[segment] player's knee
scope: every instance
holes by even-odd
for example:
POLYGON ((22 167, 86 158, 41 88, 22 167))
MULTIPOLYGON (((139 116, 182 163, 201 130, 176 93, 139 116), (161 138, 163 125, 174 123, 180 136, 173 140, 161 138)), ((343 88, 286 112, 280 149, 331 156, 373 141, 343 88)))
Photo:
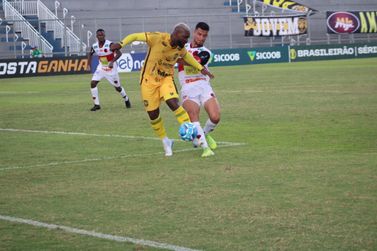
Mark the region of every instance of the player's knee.
POLYGON ((219 113, 217 114, 212 114, 210 115, 210 119, 214 124, 218 124, 220 121, 220 114, 219 113))
POLYGON ((92 81, 91 84, 91 88, 93 88, 97 87, 98 82, 92 81))
POLYGON ((160 113, 159 110, 160 109, 158 109, 151 111, 147 111, 148 115, 150 119, 150 120, 154 120, 158 118, 160 113))
POLYGON ((169 108, 173 111, 174 111, 179 108, 179 104, 178 99, 172 98, 174 99, 170 99, 166 101, 167 104, 169 108))

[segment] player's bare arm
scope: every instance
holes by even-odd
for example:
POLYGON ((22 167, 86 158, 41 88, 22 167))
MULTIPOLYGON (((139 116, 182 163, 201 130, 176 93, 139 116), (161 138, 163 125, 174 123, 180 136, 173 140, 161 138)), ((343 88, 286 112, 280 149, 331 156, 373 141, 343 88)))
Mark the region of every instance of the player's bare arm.
POLYGON ((90 71, 91 69, 91 65, 92 57, 95 52, 92 46, 91 49, 89 53, 88 54, 88 59, 87 57, 88 62, 87 67, 87 71, 90 71))
POLYGON ((209 76, 211 80, 212 79, 215 77, 205 66, 201 71, 202 74, 205 75, 209 76))
MULTIPOLYGON (((113 66, 114 62, 115 62, 121 57, 122 53, 120 50, 114 50, 113 52, 115 53, 115 57, 110 61, 108 66, 109 68, 113 68, 113 66)), ((110 46, 111 48, 111 45, 110 46)))

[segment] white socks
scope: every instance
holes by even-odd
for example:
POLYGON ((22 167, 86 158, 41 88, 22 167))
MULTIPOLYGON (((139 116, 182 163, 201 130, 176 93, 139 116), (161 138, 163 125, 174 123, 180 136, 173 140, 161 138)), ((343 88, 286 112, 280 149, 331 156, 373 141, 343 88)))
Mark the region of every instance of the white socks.
POLYGON ((167 136, 163 138, 162 139, 163 144, 169 144, 170 142, 170 140, 167 136))
MULTIPOLYGON (((91 92, 94 104, 97 105, 101 104, 100 103, 99 100, 99 94, 98 89, 96 86, 95 88, 91 88, 91 92)), ((122 87, 120 94, 124 99, 126 101, 130 100, 129 99, 124 88, 122 86, 121 89, 122 87)))
POLYGON ((129 99, 127 94, 126 93, 125 89, 122 87, 120 88, 122 88, 120 94, 124 99, 126 101, 129 99))
POLYGON ((218 124, 213 123, 209 118, 206 122, 204 129, 204 133, 207 134, 213 131, 217 125, 218 124))
POLYGON ((98 89, 96 86, 95 88, 91 88, 91 92, 93 101, 95 105, 99 105, 100 104, 99 102, 99 98, 98 89))
POLYGON ((208 146, 207 141, 206 141, 204 132, 200 124, 200 122, 196 121, 197 122, 192 122, 196 127, 198 132, 198 136, 201 136, 198 138, 199 146, 201 146, 203 148, 207 148, 208 146))

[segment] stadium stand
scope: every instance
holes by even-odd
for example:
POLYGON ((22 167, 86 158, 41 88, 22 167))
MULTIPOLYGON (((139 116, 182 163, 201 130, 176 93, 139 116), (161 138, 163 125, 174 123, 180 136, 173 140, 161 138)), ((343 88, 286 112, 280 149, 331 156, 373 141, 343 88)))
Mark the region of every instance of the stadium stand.
MULTIPOLYGON (((238 12, 237 1, 217 0, 210 0, 206 1, 198 0, 185 1, 163 0, 150 1, 146 0, 130 1, 113 0, 110 5, 107 1, 75 0, 66 0, 61 2, 56 9, 56 0, 41 0, 54 13, 55 7, 59 18, 67 27, 71 27, 73 31, 82 42, 89 46, 95 41, 95 30, 99 28, 105 29, 108 39, 115 41, 122 39, 126 35, 134 32, 149 31, 165 31, 169 32, 174 25, 179 22, 184 22, 193 27, 199 21, 204 21, 209 23, 211 27, 210 35, 207 44, 210 49, 223 48, 265 47, 283 44, 313 44, 367 42, 377 40, 376 34, 328 35, 325 21, 327 11, 377 10, 377 2, 373 0, 366 0, 362 2, 358 2, 351 0, 316 1, 302 0, 297 2, 319 11, 316 14, 309 16, 309 34, 302 36, 272 38, 244 37, 243 18, 246 14, 245 6, 252 3, 252 0, 243 0, 238 12), (65 11, 63 19, 63 10, 65 11)), ((42 34, 55 47, 54 52, 63 53, 62 49, 58 52, 56 48, 62 48, 60 40, 52 41, 50 34, 42 29, 42 34)), ((134 45, 130 50, 139 51, 145 51, 145 45, 134 45)), ((4 25, 1 25, 1 33, 4 33, 4 25)), ((280 10, 273 10, 274 14, 280 10)))

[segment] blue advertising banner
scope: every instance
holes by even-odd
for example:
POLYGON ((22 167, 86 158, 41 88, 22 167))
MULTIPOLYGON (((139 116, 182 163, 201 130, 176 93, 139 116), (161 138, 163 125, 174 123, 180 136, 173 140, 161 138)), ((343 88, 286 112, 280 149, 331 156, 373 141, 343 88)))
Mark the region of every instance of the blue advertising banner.
MULTIPOLYGON (((212 55, 211 62, 208 66, 223 66, 232 65, 255 64, 273 63, 284 62, 289 62, 288 46, 281 46, 279 47, 258 48, 228 49, 216 49, 212 50, 212 55)), ((118 66, 118 71, 123 72, 140 71, 144 63, 146 53, 123 53, 121 57, 117 60, 118 66)), ((98 65, 98 57, 93 57, 91 67, 93 73, 98 65)))
POLYGON ((126 72, 137 71, 141 70, 141 69, 144 64, 146 53, 124 53, 118 60, 118 71, 121 72, 126 72))
MULTIPOLYGON (((118 71, 121 72, 126 72, 137 71, 141 70, 142 66, 144 65, 144 61, 146 54, 147 53, 123 53, 121 57, 117 60, 118 66, 118 71)), ((96 69, 98 65, 99 61, 97 56, 92 57, 91 68, 91 72, 93 73, 96 69)))

